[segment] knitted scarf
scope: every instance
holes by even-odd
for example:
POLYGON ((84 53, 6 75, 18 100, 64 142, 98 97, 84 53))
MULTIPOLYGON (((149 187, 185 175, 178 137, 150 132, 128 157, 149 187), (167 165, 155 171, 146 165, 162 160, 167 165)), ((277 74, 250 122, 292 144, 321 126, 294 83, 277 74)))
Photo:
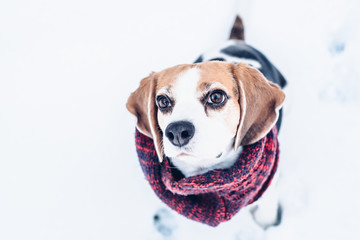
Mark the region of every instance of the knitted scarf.
POLYGON ((229 169, 214 170, 201 175, 189 177, 184 177, 177 169, 172 166, 170 161, 166 157, 162 163, 159 163, 152 139, 142 134, 137 129, 135 134, 137 154, 143 171, 147 180, 159 198, 172 209, 190 219, 207 224, 211 226, 216 226, 222 222, 230 220, 240 209, 256 201, 265 191, 270 184, 277 168, 279 156, 279 150, 276 126, 265 137, 252 145, 244 146, 241 155, 235 164, 229 169))

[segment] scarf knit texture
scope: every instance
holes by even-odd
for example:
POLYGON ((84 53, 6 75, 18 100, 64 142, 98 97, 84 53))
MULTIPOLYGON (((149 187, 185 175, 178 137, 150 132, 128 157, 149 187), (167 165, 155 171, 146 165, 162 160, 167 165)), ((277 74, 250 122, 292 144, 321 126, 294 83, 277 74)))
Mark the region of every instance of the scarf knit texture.
POLYGON ((157 156, 152 139, 142 134, 137 129, 135 134, 136 148, 141 167, 146 178, 153 190, 160 199, 172 209, 190 219, 212 226, 216 226, 221 223, 229 220, 242 208, 254 202, 261 197, 270 184, 278 166, 279 154, 279 148, 277 136, 277 130, 275 126, 264 138, 253 144, 244 147, 240 157, 232 167, 228 169, 214 170, 200 175, 189 177, 185 177, 175 168, 171 165, 170 161, 166 158, 160 163, 157 156))

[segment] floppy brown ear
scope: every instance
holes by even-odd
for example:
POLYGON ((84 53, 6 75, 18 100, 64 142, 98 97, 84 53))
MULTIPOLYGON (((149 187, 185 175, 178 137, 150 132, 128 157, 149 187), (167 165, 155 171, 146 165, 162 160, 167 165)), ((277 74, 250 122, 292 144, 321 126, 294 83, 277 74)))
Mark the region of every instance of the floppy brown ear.
POLYGON ((285 98, 285 95, 279 86, 267 80, 260 71, 243 63, 239 63, 234 67, 233 72, 239 87, 240 121, 237 131, 234 148, 236 149, 241 145, 248 145, 254 143, 264 137, 271 129, 275 124, 278 118, 280 109, 285 98))
POLYGON ((155 103, 155 90, 156 82, 155 73, 152 73, 147 77, 141 80, 140 85, 136 91, 132 93, 128 99, 126 106, 131 113, 137 117, 137 128, 140 132, 149 137, 153 139, 156 151, 158 155, 160 162, 163 160, 163 150, 161 140, 162 142, 162 133, 158 125, 157 118, 157 107, 155 103))

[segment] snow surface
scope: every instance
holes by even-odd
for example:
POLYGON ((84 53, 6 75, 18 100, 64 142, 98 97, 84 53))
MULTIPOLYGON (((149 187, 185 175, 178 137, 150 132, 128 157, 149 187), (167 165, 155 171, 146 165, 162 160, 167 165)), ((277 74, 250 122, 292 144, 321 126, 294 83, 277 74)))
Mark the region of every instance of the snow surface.
POLYGON ((359 0, 313 0, 293 1, 279 0, 227 1, 223 0, 171 1, 167 0, 99 1, 71 0, 56 1, 34 0, 0 1, 0 239, 150 239, 356 239, 360 234, 360 173, 359 141, 360 129, 360 29, 359 0), (281 134, 281 174, 280 179, 281 201, 284 207, 283 221, 280 226, 263 231, 253 221, 247 211, 241 211, 234 219, 215 228, 188 220, 168 209, 154 194, 145 180, 138 164, 134 144, 134 130, 135 120, 125 109, 126 98, 138 85, 141 79, 151 72, 182 63, 191 63, 202 52, 226 40, 236 13, 241 13, 245 23, 246 41, 260 50, 276 65, 288 80, 287 97, 281 134), (156 212, 164 219, 165 225, 153 224, 153 216, 156 212))

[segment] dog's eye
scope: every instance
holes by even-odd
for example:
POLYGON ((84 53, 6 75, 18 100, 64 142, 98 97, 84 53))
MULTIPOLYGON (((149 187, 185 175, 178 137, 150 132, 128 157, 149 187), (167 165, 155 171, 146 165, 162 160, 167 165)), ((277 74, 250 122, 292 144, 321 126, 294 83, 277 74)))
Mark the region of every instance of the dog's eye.
POLYGON ((157 97, 157 103, 158 107, 162 110, 165 110, 171 107, 171 102, 169 98, 165 96, 161 95, 157 97))
POLYGON ((221 90, 215 90, 215 91, 211 93, 207 101, 208 104, 211 105, 223 105, 225 102, 227 98, 226 94, 221 90))

